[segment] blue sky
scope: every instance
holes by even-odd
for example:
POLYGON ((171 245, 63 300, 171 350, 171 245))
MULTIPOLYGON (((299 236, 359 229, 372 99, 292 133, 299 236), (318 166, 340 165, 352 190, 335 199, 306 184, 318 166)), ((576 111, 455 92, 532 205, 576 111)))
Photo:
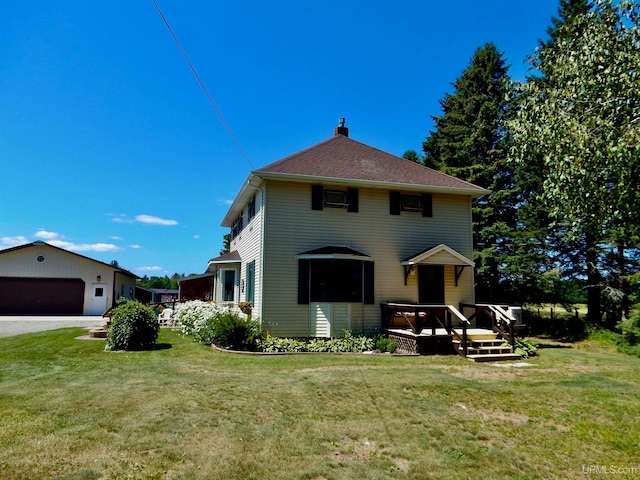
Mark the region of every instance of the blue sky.
POLYGON ((140 276, 203 273, 209 259, 219 254, 225 229, 219 225, 247 173, 331 136, 339 117, 346 117, 351 137, 399 156, 408 149, 419 150, 432 125, 431 115, 440 115, 439 102, 479 46, 493 41, 504 54, 512 77, 522 81, 527 73, 526 56, 532 54, 557 11, 558 0, 358 1, 236 1, 156 0, 252 164, 243 157, 214 111, 180 53, 151 0, 98 0, 23 1, 0 0, 0 249, 40 239, 107 263, 113 260, 140 276))

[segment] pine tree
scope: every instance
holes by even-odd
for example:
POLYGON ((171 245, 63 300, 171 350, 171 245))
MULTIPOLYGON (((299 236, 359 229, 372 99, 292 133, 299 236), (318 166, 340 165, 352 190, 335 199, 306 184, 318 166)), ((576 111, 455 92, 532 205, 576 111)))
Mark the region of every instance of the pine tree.
MULTIPOLYGON (((547 33, 549 37, 546 41, 540 40, 539 42, 541 49, 549 50, 557 46, 559 40, 561 39, 565 25, 572 22, 577 18, 581 17, 588 13, 592 7, 590 0, 560 0, 560 5, 558 9, 558 17, 552 17, 551 21, 552 25, 547 28, 547 33)), ((543 68, 545 66, 539 65, 543 68)), ((581 32, 575 32, 579 34, 581 32)))
POLYGON ((510 252, 512 241, 512 232, 515 227, 515 209, 512 201, 513 173, 507 158, 508 136, 503 126, 510 113, 509 101, 510 83, 507 65, 494 44, 488 43, 476 50, 468 66, 454 83, 454 93, 446 95, 440 102, 443 114, 439 117, 433 116, 435 127, 423 144, 425 155, 424 164, 493 191, 476 201, 473 208, 475 258, 477 266, 477 299, 484 301, 503 302, 509 300, 504 288, 501 268, 510 252))

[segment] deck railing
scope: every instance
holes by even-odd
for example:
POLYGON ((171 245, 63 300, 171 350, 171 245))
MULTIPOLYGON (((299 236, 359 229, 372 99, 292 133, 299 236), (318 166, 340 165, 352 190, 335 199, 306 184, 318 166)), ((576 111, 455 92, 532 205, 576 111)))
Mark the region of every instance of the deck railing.
POLYGON ((470 319, 476 318, 477 320, 480 315, 484 315, 490 319, 492 331, 500 335, 506 341, 510 344, 512 354, 515 350, 515 328, 516 320, 502 305, 484 304, 467 304, 461 303, 460 308, 463 312, 465 308, 473 308, 474 312, 470 319))
POLYGON ((413 333, 417 335, 424 329, 422 326, 430 320, 431 335, 436 335, 436 330, 439 326, 446 330, 447 334, 451 335, 459 340, 463 351, 456 349, 456 352, 464 356, 467 356, 468 338, 467 330, 470 324, 469 320, 457 309, 451 305, 431 305, 396 302, 384 302, 380 304, 382 313, 382 328, 389 328, 392 318, 402 317, 405 323, 405 326, 410 328, 413 333), (459 327, 452 326, 456 320, 459 323, 459 327))

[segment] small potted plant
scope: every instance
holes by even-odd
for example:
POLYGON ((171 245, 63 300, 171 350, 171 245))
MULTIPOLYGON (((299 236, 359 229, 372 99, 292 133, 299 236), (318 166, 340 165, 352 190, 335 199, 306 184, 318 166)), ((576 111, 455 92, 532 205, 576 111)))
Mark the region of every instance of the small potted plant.
POLYGON ((251 315, 252 309, 252 307, 251 302, 238 302, 238 307, 243 313, 247 315, 251 315))

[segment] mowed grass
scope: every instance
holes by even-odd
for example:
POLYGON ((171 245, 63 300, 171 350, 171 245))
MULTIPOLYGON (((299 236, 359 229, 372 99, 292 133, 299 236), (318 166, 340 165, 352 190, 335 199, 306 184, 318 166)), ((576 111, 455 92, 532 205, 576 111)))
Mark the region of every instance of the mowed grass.
POLYGON ((565 348, 543 348, 531 367, 517 368, 474 363, 456 356, 405 357, 344 355, 251 356, 217 352, 167 329, 160 332, 160 349, 144 352, 102 352, 104 342, 75 340, 84 329, 66 329, 0 339, 0 477, 4 479, 425 479, 505 479, 596 478, 604 465, 617 478, 638 478, 640 471, 640 359, 619 354, 612 346, 588 341, 565 348))

